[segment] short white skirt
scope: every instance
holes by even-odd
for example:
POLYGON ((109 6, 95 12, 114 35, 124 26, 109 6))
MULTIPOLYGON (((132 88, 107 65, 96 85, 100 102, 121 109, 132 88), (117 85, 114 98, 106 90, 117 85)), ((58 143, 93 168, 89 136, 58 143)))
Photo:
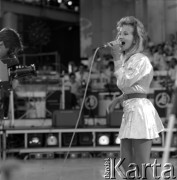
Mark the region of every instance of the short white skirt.
POLYGON ((129 99, 123 102, 123 108, 124 114, 123 114, 121 126, 119 132, 119 138, 122 139, 126 138, 133 139, 154 139, 159 137, 159 133, 163 131, 164 131, 164 127, 160 118, 156 110, 150 100, 149 100, 145 98, 132 98, 134 99, 129 99))

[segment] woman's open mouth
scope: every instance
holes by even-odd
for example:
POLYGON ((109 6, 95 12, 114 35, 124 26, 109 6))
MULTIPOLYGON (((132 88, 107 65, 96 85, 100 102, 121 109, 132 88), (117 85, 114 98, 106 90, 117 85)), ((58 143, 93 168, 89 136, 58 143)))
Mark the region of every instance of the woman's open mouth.
POLYGON ((125 44, 124 40, 123 42, 122 40, 121 45, 124 46, 125 44))

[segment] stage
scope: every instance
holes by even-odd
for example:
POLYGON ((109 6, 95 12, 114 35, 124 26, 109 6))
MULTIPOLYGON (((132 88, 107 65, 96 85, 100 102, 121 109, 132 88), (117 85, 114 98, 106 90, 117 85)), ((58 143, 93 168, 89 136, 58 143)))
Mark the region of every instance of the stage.
MULTIPOLYGON (((20 166, 21 168, 17 170, 13 174, 13 180, 32 180, 30 179, 37 180, 89 180, 104 180, 105 167, 104 165, 105 161, 104 158, 80 158, 72 159, 70 158, 64 162, 64 159, 41 160, 31 160, 21 161, 20 166)), ((169 161, 174 167, 175 176, 177 176, 177 163, 176 159, 170 159, 169 161)), ((162 159, 157 159, 158 163, 160 163, 162 159)), ((121 180, 121 178, 116 177, 117 180, 121 180)), ((151 159, 152 162, 154 162, 154 159, 151 159)))

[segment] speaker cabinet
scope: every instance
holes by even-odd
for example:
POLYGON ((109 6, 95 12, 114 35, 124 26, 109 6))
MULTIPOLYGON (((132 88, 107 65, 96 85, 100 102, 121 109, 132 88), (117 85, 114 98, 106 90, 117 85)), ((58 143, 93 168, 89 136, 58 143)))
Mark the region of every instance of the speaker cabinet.
MULTIPOLYGON (((79 111, 81 110, 57 110, 59 111, 54 111, 52 121, 52 125, 53 127, 62 128, 75 128, 75 126, 77 122, 79 115, 79 111)), ((83 121, 83 117, 81 114, 81 118, 79 120, 78 127, 82 127, 83 122, 81 121, 83 121)))
POLYGON ((123 113, 123 110, 114 110, 112 113, 108 114, 107 115, 107 123, 109 127, 120 127, 121 125, 123 113))
POLYGON ((48 117, 50 117, 50 114, 48 113, 49 111, 52 115, 53 111, 61 109, 60 108, 60 103, 61 95, 61 91, 52 91, 54 92, 49 92, 47 95, 46 102, 47 116, 48 117))
MULTIPOLYGON (((59 89, 58 91, 52 91, 47 94, 46 102, 47 116, 47 117, 51 117, 51 115, 54 111, 59 110, 60 110, 61 104, 62 93, 59 89)), ((69 110, 72 109, 71 100, 71 95, 70 90, 65 90, 65 109, 69 110)))

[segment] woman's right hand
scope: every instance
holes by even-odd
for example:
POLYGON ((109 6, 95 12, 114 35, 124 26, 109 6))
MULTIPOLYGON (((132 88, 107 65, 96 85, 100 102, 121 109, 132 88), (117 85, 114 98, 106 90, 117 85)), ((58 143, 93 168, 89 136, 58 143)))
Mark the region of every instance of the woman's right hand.
POLYGON ((107 42, 108 47, 110 47, 113 54, 118 53, 120 53, 121 49, 121 43, 118 39, 113 41, 112 41, 108 43, 107 42))
POLYGON ((116 99, 115 99, 108 105, 107 110, 108 115, 109 114, 113 112, 117 104, 118 103, 122 103, 123 99, 123 95, 116 97, 116 99))
POLYGON ((116 105, 115 106, 114 102, 110 102, 112 103, 108 105, 110 106, 107 107, 107 114, 109 114, 113 112, 116 105))

